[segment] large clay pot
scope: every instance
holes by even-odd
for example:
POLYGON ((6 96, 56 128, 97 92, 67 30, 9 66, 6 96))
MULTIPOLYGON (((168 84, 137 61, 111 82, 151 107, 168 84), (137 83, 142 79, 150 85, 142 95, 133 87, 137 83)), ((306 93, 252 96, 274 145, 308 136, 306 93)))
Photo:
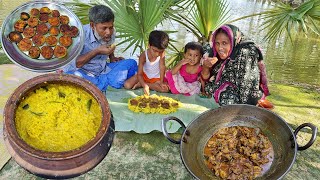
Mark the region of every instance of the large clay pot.
POLYGON ((102 161, 108 152, 113 141, 114 133, 114 123, 112 119, 112 115, 106 98, 98 88, 85 79, 73 75, 51 74, 45 74, 31 79, 19 86, 12 94, 7 101, 4 112, 4 138, 7 148, 14 159, 18 164, 30 172, 42 177, 49 178, 68 178, 77 176, 90 170, 102 161), (100 127, 95 138, 76 150, 61 152, 47 152, 36 149, 30 146, 18 136, 15 126, 15 111, 19 104, 21 99, 30 92, 48 83, 68 84, 76 86, 86 91, 96 99, 102 110, 102 118, 100 127))

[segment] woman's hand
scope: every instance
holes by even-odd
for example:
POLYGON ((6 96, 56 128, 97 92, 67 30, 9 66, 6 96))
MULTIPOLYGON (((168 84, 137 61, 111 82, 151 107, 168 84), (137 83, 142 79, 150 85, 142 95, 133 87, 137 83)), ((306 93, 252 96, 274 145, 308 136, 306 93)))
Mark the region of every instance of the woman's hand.
POLYGON ((218 58, 216 57, 211 57, 213 58, 206 57, 203 61, 203 68, 201 72, 201 77, 202 81, 207 82, 209 80, 210 76, 210 69, 218 60, 218 58))
POLYGON ((204 68, 205 67, 211 68, 218 60, 218 58, 216 57, 209 57, 207 58, 203 61, 204 68))

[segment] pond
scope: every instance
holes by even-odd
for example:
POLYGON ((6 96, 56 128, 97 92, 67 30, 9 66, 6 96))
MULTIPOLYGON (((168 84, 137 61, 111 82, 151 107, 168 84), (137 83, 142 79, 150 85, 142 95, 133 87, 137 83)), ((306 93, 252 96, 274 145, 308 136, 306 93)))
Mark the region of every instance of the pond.
MULTIPOLYGON (((268 43, 263 41, 266 31, 262 31, 261 27, 263 20, 258 16, 249 18, 232 23, 239 27, 243 33, 255 41, 262 49, 266 65, 269 80, 273 82, 283 83, 306 84, 320 86, 320 66, 319 62, 320 52, 320 38, 316 36, 307 38, 302 34, 292 43, 288 41, 280 40, 274 43, 268 43)), ((231 15, 230 20, 243 16, 255 13, 261 12, 261 11, 271 7, 270 2, 265 0, 229 0, 230 13, 231 15)), ((196 40, 192 35, 185 30, 181 25, 165 23, 163 29, 177 30, 178 31, 173 38, 179 41, 178 47, 183 45, 189 41, 196 40)), ((17 0, 13 1, 7 0, 2 0, 0 3, 0 24, 11 11, 24 2, 28 2, 25 0, 17 0)), ((136 56, 131 54, 130 49, 123 53, 117 53, 123 57, 136 56)), ((124 46, 119 46, 118 49, 123 50, 124 46)))

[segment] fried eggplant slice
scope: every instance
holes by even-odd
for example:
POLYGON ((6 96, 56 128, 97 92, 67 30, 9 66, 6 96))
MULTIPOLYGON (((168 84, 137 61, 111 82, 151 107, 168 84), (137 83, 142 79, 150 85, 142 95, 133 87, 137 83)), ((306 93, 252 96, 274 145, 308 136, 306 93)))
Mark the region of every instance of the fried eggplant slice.
POLYGON ((32 46, 32 41, 28 38, 23 38, 18 44, 18 48, 22 51, 29 51, 29 50, 32 46))
POLYGON ((49 17, 48 21, 51 26, 59 26, 60 25, 60 21, 58 17, 49 17))
POLYGON ((53 49, 49 46, 43 46, 41 49, 41 55, 46 59, 51 59, 53 56, 53 49))
POLYGON ((69 47, 72 43, 72 38, 71 37, 67 35, 64 35, 60 37, 59 40, 60 45, 67 47, 69 47))
POLYGON ((32 42, 33 42, 35 46, 42 46, 45 42, 45 36, 41 34, 36 34, 36 35, 32 37, 32 42))
POLYGON ((40 34, 46 34, 48 31, 49 30, 47 25, 45 24, 47 23, 42 23, 38 25, 36 29, 36 32, 40 34))
POLYGON ((41 9, 40 7, 40 14, 50 14, 51 12, 50 8, 46 7, 42 7, 41 9))
POLYGON ((30 17, 30 15, 26 12, 22 12, 20 15, 20 19, 24 21, 28 20, 30 17))
POLYGON ((61 24, 68 24, 69 22, 69 17, 65 15, 61 15, 60 18, 59 16, 61 24))
POLYGON ((15 22, 14 27, 15 31, 17 31, 22 33, 24 29, 27 25, 27 22, 22 20, 17 20, 19 21, 15 22))
POLYGON ((60 12, 57 10, 52 10, 51 13, 52 17, 59 17, 60 16, 60 12))
POLYGON ((60 32, 58 27, 54 26, 50 27, 49 31, 50 35, 58 36, 60 32))
POLYGON ((50 46, 56 46, 58 42, 58 40, 56 36, 50 35, 51 36, 47 36, 45 40, 47 45, 50 46))
POLYGON ((70 30, 70 26, 67 24, 61 24, 60 27, 60 32, 64 35, 68 35, 68 34, 70 30))
POLYGON ((26 27, 23 32, 24 37, 28 38, 32 38, 35 34, 35 28, 31 27, 26 27))
POLYGON ((35 8, 32 8, 30 11, 30 15, 36 17, 38 17, 40 13, 39 9, 35 8))
POLYGON ((79 32, 79 29, 75 26, 71 26, 68 34, 73 38, 77 36, 78 36, 79 32))
POLYGON ((32 46, 29 50, 29 56, 34 59, 35 59, 39 58, 40 54, 40 48, 36 46, 32 46))
POLYGON ((39 21, 37 17, 30 17, 27 22, 30 27, 36 27, 39 23, 39 21))
POLYGON ((57 45, 56 47, 55 45, 54 52, 54 56, 58 58, 62 58, 66 56, 67 54, 67 48, 63 46, 57 45))
POLYGON ((49 18, 49 15, 47 14, 40 14, 39 19, 39 21, 44 23, 48 22, 49 18))
POLYGON ((16 43, 20 42, 23 38, 23 37, 20 32, 16 31, 13 31, 9 33, 8 37, 11 42, 15 42, 16 43))

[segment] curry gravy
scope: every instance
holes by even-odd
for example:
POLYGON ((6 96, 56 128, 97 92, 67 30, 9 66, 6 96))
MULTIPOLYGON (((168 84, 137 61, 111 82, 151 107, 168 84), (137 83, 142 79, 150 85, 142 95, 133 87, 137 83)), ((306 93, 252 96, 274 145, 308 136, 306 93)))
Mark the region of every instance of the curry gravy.
POLYGON ((234 126, 220 129, 216 132, 213 135, 208 141, 204 149, 205 163, 210 170, 217 176, 223 179, 253 179, 257 177, 262 176, 265 172, 269 170, 273 160, 274 154, 273 148, 271 142, 266 136, 262 134, 259 128, 252 128, 241 126, 234 126))

